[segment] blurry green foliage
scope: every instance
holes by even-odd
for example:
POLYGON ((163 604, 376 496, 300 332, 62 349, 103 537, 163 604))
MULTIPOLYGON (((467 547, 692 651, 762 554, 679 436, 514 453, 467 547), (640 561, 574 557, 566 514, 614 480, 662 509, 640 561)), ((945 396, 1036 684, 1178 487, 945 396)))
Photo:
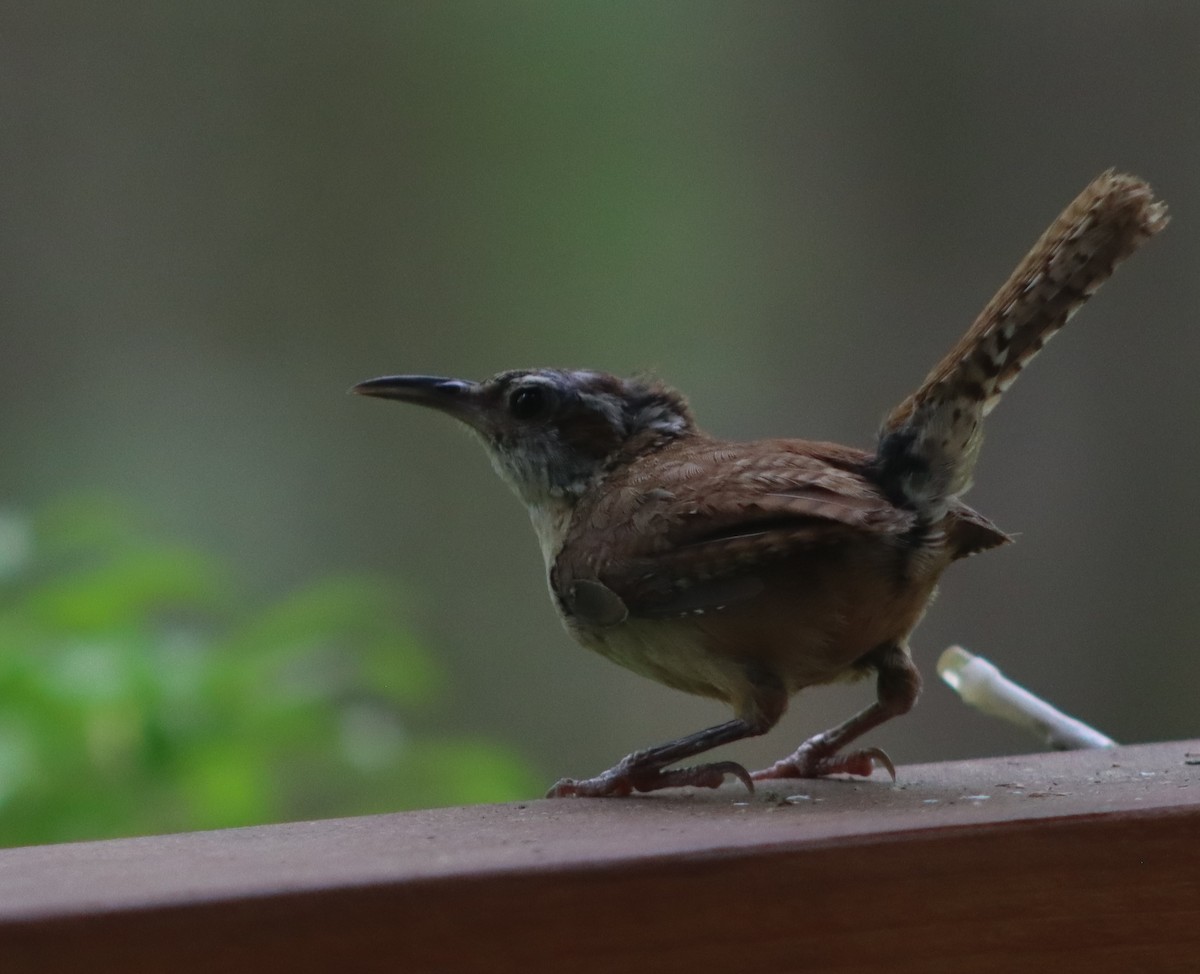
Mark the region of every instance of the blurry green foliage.
POLYGON ((513 798, 534 793, 538 783, 520 760, 492 743, 412 734, 404 717, 428 704, 439 688, 439 674, 398 618, 399 593, 383 581, 360 578, 325 579, 265 609, 249 610, 226 569, 196 550, 149 540, 118 507, 91 500, 60 503, 34 517, 0 516, 0 846, 205 828, 513 798))

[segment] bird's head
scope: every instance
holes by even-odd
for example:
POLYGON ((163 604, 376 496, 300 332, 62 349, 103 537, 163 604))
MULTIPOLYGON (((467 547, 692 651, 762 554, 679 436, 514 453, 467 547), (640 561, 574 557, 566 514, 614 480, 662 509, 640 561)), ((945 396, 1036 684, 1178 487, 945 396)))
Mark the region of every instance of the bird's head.
POLYGON ((431 407, 452 416, 465 424, 481 438, 498 473, 531 507, 559 500, 573 502, 622 454, 634 455, 665 438, 681 436, 694 428, 691 414, 683 395, 655 381, 625 379, 601 372, 537 369, 502 372, 482 382, 427 376, 401 375, 371 379, 352 387, 356 393, 431 407))

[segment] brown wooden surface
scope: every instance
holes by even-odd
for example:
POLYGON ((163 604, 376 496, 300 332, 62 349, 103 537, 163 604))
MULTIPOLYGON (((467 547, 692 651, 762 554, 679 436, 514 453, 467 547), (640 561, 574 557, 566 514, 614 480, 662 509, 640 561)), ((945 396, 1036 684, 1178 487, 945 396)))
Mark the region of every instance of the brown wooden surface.
POLYGON ((0 971, 66 971, 617 971, 1200 971, 1200 745, 1200 741, 900 768, 899 782, 798 781, 748 797, 736 786, 714 793, 673 793, 628 800, 572 800, 433 810, 363 818, 0 851, 0 971))

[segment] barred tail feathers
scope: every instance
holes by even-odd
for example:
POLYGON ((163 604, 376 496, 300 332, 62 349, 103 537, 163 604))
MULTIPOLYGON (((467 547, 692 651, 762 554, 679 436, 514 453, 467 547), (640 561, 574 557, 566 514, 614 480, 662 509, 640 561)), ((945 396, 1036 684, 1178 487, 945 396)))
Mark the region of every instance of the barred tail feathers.
POLYGON ((1027 363, 1114 271, 1116 266, 1168 223, 1165 204, 1155 201, 1150 186, 1135 177, 1109 171, 1098 176, 1054 221, 956 345, 931 372, 919 389, 892 410, 881 430, 876 462, 881 483, 897 502, 921 511, 933 520, 942 517, 950 501, 967 490, 982 440, 981 423, 1027 363))

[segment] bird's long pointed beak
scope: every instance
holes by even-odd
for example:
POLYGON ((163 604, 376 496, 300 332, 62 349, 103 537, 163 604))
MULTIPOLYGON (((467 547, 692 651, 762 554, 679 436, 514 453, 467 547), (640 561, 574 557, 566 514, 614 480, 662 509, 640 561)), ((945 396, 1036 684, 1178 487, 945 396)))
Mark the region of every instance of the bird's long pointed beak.
POLYGON ((443 377, 416 375, 396 375, 370 379, 353 386, 350 391, 360 395, 389 399, 430 407, 446 413, 474 426, 479 412, 478 394, 480 384, 470 381, 443 377))

